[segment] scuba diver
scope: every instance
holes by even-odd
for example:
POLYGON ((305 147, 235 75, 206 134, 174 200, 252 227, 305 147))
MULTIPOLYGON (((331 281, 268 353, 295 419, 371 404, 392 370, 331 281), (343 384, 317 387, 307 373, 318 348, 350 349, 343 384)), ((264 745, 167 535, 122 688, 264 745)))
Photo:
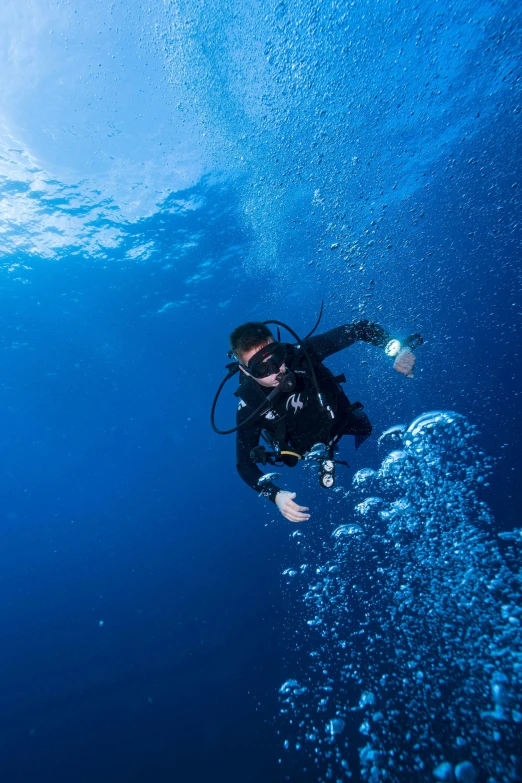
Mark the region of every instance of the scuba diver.
POLYGON ((393 369, 411 379, 416 359, 412 350, 423 343, 422 336, 415 334, 401 342, 376 323, 364 320, 337 327, 312 337, 322 317, 322 305, 319 318, 314 328, 302 341, 289 326, 278 321, 249 322, 237 327, 230 335, 231 350, 228 356, 235 361, 227 366, 228 374, 222 382, 215 397, 211 413, 211 425, 218 434, 236 433, 236 467, 241 478, 255 491, 274 502, 284 517, 294 523, 310 519, 309 509, 295 503, 296 494, 280 488, 272 482, 281 474, 263 472, 257 464, 294 467, 301 459, 317 463, 320 485, 325 488, 333 487, 335 480, 335 465, 340 463, 333 457, 343 435, 354 435, 356 450, 370 435, 373 427, 360 402, 351 403, 340 385, 346 381, 344 375, 336 376, 323 364, 324 359, 360 340, 384 349, 386 355, 394 360, 393 369), (224 384, 239 371, 240 375, 239 387, 235 393, 239 400, 234 428, 220 431, 215 423, 214 416, 218 398, 224 384), (283 342, 272 334, 267 324, 274 324, 287 330, 294 337, 295 343, 283 342), (272 451, 259 444, 262 437, 272 451))

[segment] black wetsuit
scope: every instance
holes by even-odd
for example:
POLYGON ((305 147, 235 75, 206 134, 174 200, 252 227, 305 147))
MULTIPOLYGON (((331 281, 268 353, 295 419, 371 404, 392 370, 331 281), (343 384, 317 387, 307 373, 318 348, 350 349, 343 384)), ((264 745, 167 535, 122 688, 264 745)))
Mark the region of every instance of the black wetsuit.
MULTIPOLYGON (((264 494, 274 500, 279 488, 271 483, 258 487, 258 480, 264 474, 251 458, 250 452, 258 446, 262 431, 266 431, 281 449, 289 448, 302 455, 319 441, 330 446, 346 434, 356 435, 356 448, 371 434, 372 428, 368 417, 360 410, 351 405, 339 382, 322 362, 327 357, 361 340, 383 348, 391 338, 390 334, 378 324, 364 320, 332 329, 323 334, 311 337, 305 343, 309 355, 313 363, 318 383, 326 405, 331 407, 335 415, 333 420, 322 412, 311 376, 309 364, 300 345, 287 344, 286 367, 294 373, 296 378, 296 388, 290 393, 282 392, 276 396, 269 408, 264 410, 248 425, 238 431, 236 445, 237 469, 242 479, 253 489, 264 494)), ((245 421, 273 389, 262 386, 249 376, 242 373, 236 394, 240 399, 237 412, 237 426, 245 421)), ((297 458, 284 458, 287 465, 292 466, 297 463, 297 458)))

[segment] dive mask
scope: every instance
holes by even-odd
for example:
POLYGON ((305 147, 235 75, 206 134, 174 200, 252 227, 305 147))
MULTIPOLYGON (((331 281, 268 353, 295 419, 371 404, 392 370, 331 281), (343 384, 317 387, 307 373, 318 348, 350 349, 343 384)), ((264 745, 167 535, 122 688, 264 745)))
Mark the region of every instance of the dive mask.
POLYGON ((279 373, 281 365, 285 362, 287 354, 285 346, 278 342, 273 342, 263 347, 252 356, 247 365, 242 365, 254 378, 261 379, 279 373))

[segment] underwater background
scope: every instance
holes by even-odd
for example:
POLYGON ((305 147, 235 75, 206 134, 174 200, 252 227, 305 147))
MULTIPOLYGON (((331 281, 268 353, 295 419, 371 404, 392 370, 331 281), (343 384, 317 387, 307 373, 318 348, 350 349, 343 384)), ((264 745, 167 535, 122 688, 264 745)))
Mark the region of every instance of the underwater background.
MULTIPOLYGON (((38 0, 34 3, 5 1, 0 12, 0 270, 1 527, 0 772, 5 783, 220 781, 513 781, 522 780, 521 369, 522 8, 515 0, 298 2, 38 0), (347 438, 335 492, 324 492, 312 472, 298 468, 279 479, 313 514, 298 529, 243 484, 235 472, 234 437, 217 437, 210 428, 210 405, 227 363, 228 333, 243 320, 276 318, 305 335, 314 324, 323 299, 322 330, 365 317, 399 335, 423 334, 413 381, 397 375, 382 351, 359 343, 326 362, 347 376, 347 396, 363 402, 375 432, 357 453, 347 438)), ((218 425, 235 420, 231 383, 218 403, 218 425)))

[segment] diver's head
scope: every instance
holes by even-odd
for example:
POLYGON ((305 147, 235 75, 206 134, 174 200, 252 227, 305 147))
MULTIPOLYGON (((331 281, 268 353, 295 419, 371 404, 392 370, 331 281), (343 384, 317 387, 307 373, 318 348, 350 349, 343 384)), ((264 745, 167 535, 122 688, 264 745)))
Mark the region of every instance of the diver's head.
POLYGON ((280 380, 279 375, 285 371, 286 350, 283 345, 275 341, 273 335, 266 325, 261 322, 248 322, 236 328, 230 336, 230 344, 233 353, 240 363, 240 370, 251 377, 262 386, 273 388, 279 385, 280 380))
POLYGON ((236 358, 244 364, 248 364, 247 353, 252 354, 253 349, 257 350, 274 341, 274 337, 268 327, 263 322, 248 322, 237 327, 231 334, 229 340, 232 351, 236 358))

